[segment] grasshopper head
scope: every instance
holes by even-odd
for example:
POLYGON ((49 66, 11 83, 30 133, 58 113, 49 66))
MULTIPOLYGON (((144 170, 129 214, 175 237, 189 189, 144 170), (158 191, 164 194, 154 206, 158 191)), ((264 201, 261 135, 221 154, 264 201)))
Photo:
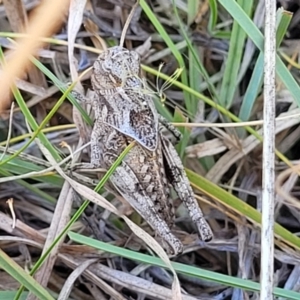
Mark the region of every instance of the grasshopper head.
POLYGON ((119 46, 115 46, 100 54, 98 58, 93 65, 94 73, 92 78, 92 82, 94 89, 102 90, 113 89, 117 87, 138 87, 140 83, 140 60, 139 56, 135 51, 131 51, 119 46))

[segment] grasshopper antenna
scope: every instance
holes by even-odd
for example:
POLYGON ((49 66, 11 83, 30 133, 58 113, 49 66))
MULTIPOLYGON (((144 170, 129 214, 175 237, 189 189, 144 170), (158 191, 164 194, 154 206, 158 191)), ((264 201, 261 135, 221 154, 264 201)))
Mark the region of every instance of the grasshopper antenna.
POLYGON ((120 40, 120 45, 122 48, 125 40, 126 33, 133 16, 135 11, 139 4, 139 0, 134 4, 134 6, 132 8, 128 17, 123 28, 123 29, 120 40))

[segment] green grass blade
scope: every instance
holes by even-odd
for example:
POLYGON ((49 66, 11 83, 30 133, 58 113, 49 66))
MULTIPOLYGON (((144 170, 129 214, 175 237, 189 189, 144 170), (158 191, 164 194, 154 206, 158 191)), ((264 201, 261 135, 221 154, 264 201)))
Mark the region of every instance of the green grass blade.
MULTIPOLYGON (((192 48, 193 49, 188 49, 188 53, 189 61, 188 60, 189 66, 189 86, 195 90, 198 91, 200 90, 200 85, 203 80, 199 73, 197 66, 203 65, 202 64, 198 56, 199 55, 195 55, 196 51, 195 47, 192 45, 190 41, 189 40, 188 45, 190 44, 192 48)), ((187 107, 188 111, 188 115, 192 117, 193 120, 198 110, 198 104, 199 104, 198 100, 195 96, 191 95, 190 96, 190 103, 189 108, 187 107)))
MULTIPOLYGON (((216 102, 219 103, 218 96, 218 94, 215 88, 213 83, 211 82, 210 77, 207 72, 204 66, 201 62, 193 46, 191 41, 188 36, 183 26, 177 9, 174 0, 172 0, 173 2, 174 12, 177 20, 180 27, 181 33, 183 36, 187 44, 189 50, 194 59, 194 61, 197 65, 197 67, 203 77, 208 86, 208 89, 211 95, 215 100, 216 98, 216 102)), ((193 107, 192 105, 189 110, 188 104, 187 106, 188 110, 193 111, 193 107)), ((195 113, 191 114, 194 115, 194 114, 195 113)))
POLYGON ((198 10, 199 2, 198 0, 188 0, 187 3, 187 25, 189 25, 193 22, 198 10))
POLYGON ((208 26, 208 33, 209 31, 212 35, 213 33, 217 23, 218 17, 218 11, 217 0, 209 0, 210 12, 210 16, 208 26))
MULTIPOLYGON (((239 24, 251 39, 261 52, 263 51, 264 39, 262 34, 252 21, 247 15, 235 1, 219 0, 222 5, 231 15, 239 24)), ((293 96, 299 108, 300 106, 300 88, 298 84, 280 58, 277 54, 276 59, 276 73, 280 79, 293 96)), ((291 14, 284 10, 283 14, 291 14)))
POLYGON ((44 288, 36 281, 23 269, 13 260, 5 253, 0 249, 0 267, 17 281, 23 285, 31 292, 38 297, 38 299, 50 300, 54 300, 54 299, 46 289, 44 288))
POLYGON ((285 11, 284 10, 283 8, 279 8, 277 11, 276 20, 276 48, 278 49, 282 42, 287 32, 289 26, 292 19, 292 14, 285 11))
MULTIPOLYGON (((203 177, 195 173, 190 170, 186 169, 187 175, 192 185, 207 195, 215 199, 241 215, 246 217, 254 223, 261 224, 261 213, 252 207, 235 196, 216 185, 203 177)), ((276 222, 274 229, 275 235, 279 238, 284 241, 291 246, 300 249, 300 238, 293 234, 277 223, 276 222)))
MULTIPOLYGON (((245 94, 243 98, 242 104, 240 108, 239 117, 241 120, 245 121, 249 120, 250 117, 252 113, 252 110, 258 95, 260 92, 262 88, 263 83, 264 65, 264 58, 262 53, 260 53, 257 59, 252 75, 245 94)), ((240 137, 241 135, 244 130, 243 129, 239 129, 236 131, 240 132, 240 137)))
POLYGON ((164 117, 171 122, 173 118, 172 115, 165 105, 163 104, 162 103, 158 97, 154 97, 154 101, 155 105, 156 108, 159 113, 160 114, 164 117))
MULTIPOLYGON (((185 149, 188 143, 190 135, 190 129, 182 127, 178 130, 182 133, 182 137, 180 141, 176 146, 176 148, 178 152, 180 157, 183 158, 185 151, 185 149)), ((184 117, 182 112, 177 108, 175 110, 173 121, 176 122, 185 122, 186 120, 186 118, 184 117)))
MULTIPOLYGON (((238 287, 246 290, 259 291, 261 286, 257 283, 252 281, 234 277, 206 270, 192 266, 181 264, 182 263, 171 262, 176 272, 181 273, 210 281, 217 282, 226 286, 238 287)), ((125 257, 132 260, 141 262, 146 264, 155 265, 161 267, 166 268, 164 262, 159 258, 139 253, 96 240, 73 232, 69 232, 69 236, 71 240, 78 243, 90 246, 91 247, 114 254, 118 256, 125 257)), ((274 296, 279 296, 286 297, 286 299, 292 299, 296 300, 300 299, 300 294, 293 291, 290 291, 279 288, 274 288, 274 296)))
MULTIPOLYGON (((182 33, 186 42, 188 46, 189 54, 189 62, 190 88, 199 91, 200 89, 200 83, 198 71, 200 72, 204 79, 207 84, 208 89, 214 99, 217 103, 219 102, 216 90, 204 66, 197 55, 196 50, 191 41, 186 33, 183 25, 179 16, 174 0, 173 1, 174 12, 182 33)), ((183 135, 183 138, 177 147, 178 152, 180 157, 183 158, 185 149, 188 144, 190 135, 190 131, 186 129, 182 131, 183 135)), ((188 112, 190 116, 194 117, 198 109, 198 98, 194 95, 190 93, 190 102, 186 105, 188 112)), ((211 165, 213 162, 212 158, 204 158, 205 165, 211 165)))
MULTIPOLYGON (((17 293, 17 291, 0 291, 0 299, 3 300, 13 300, 15 297, 17 293)), ((23 292, 20 298, 20 300, 26 300, 29 294, 28 292, 24 292, 24 294, 23 292)))
MULTIPOLYGON (((222 82, 219 100, 219 104, 227 108, 230 108, 233 102, 237 86, 236 84, 242 56, 245 42, 246 40, 246 34, 244 30, 240 27, 239 23, 235 20, 233 24, 232 32, 230 41, 230 45, 227 59, 225 65, 224 77, 222 82)), ((253 0, 238 0, 236 3, 241 5, 241 8, 247 16, 252 12, 253 6, 253 0)))
MULTIPOLYGON (((244 121, 248 121, 251 115, 254 104, 258 95, 261 90, 263 82, 263 77, 264 71, 263 73, 264 62, 263 53, 261 52, 256 62, 255 67, 245 94, 243 100, 242 104, 240 109, 239 118, 244 121)), ((276 40, 277 48, 279 47, 286 33, 286 31, 290 23, 292 16, 289 14, 284 13, 283 9, 279 9, 277 13, 277 25, 276 40)), ((240 135, 243 131, 239 129, 240 135)))
MULTIPOLYGON (((176 47, 166 31, 161 24, 146 2, 145 0, 140 0, 140 5, 145 13, 164 41, 176 59, 180 68, 184 69, 183 70, 181 74, 181 79, 183 83, 184 84, 188 86, 188 80, 185 65, 183 58, 181 54, 176 47)), ((190 97, 188 93, 184 92, 184 97, 186 105, 188 106, 190 101, 189 98, 190 97)))

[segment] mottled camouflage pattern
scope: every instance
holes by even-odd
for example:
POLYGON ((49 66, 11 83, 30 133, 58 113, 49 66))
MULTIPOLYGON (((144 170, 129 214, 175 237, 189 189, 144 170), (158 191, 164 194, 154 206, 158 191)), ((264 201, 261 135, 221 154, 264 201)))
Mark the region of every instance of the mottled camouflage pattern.
POLYGON ((140 60, 136 52, 115 46, 102 53, 94 64, 94 69, 92 77, 92 83, 95 94, 93 99, 89 100, 75 94, 82 101, 91 101, 95 115, 95 121, 91 139, 91 167, 96 168, 100 167, 108 169, 131 141, 134 140, 138 143, 132 148, 123 161, 117 168, 110 179, 117 190, 139 213, 153 229, 167 244, 168 252, 176 255, 182 252, 184 245, 171 233, 170 228, 173 224, 174 215, 172 202, 170 196, 169 183, 173 186, 179 197, 185 204, 192 219, 197 225, 201 238, 206 241, 211 240, 212 232, 197 203, 180 159, 174 147, 161 131, 162 125, 169 129, 176 138, 180 138, 180 133, 157 113, 152 99, 143 80, 141 79, 140 60))

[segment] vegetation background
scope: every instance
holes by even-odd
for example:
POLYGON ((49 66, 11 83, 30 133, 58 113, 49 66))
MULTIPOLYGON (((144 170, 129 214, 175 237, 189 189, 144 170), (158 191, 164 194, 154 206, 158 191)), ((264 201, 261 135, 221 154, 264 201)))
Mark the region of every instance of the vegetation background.
MULTIPOLYGON (((80 76, 81 85, 76 86, 86 93, 90 88, 90 71, 86 71, 104 48, 119 44, 123 26, 133 5, 134 0, 81 1, 63 2, 57 0, 35 1, 5 0, 0 5, 0 37, 2 70, 0 84, 1 95, 0 144, 1 159, 0 168, 1 199, 0 204, 0 299, 172 299, 213 299, 258 299, 260 272, 260 231, 262 183, 263 45, 264 1, 244 0, 225 0, 141 1, 126 35, 125 46, 137 50, 142 58, 143 69, 158 111, 182 131, 184 137, 177 147, 198 200, 215 234, 214 240, 208 243, 201 242, 183 206, 174 195, 177 216, 174 230, 185 245, 185 253, 170 260, 151 236, 155 237, 147 224, 121 199, 108 192, 104 186, 113 169, 105 174, 96 188, 100 194, 91 192, 98 179, 93 173, 64 172, 67 158, 74 163, 79 159, 77 149, 82 148, 92 123, 88 115, 69 93, 80 76)), ((299 81, 299 2, 282 0, 278 3, 277 20, 276 160, 275 235, 274 272, 275 285, 274 294, 279 299, 300 299, 299 286, 299 258, 300 240, 297 234, 300 230, 299 179, 300 94, 299 81)), ((80 160, 89 161, 89 148, 84 148, 80 160)))

